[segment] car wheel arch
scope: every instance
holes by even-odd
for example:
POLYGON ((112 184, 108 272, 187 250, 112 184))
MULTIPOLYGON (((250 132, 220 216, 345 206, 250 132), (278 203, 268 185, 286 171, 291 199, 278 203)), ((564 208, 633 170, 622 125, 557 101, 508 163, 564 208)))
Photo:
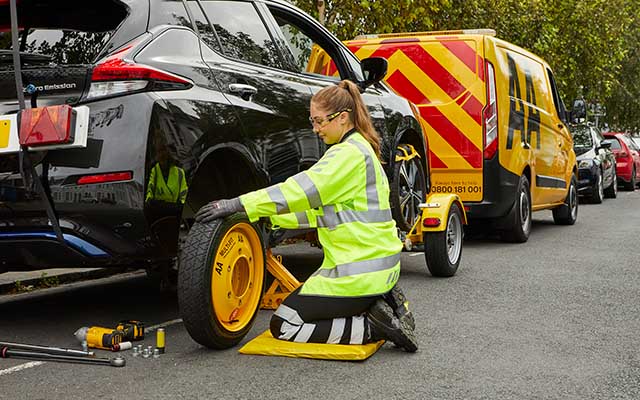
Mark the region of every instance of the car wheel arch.
POLYGON ((211 200, 235 197, 248 192, 268 185, 268 178, 266 172, 252 154, 244 145, 237 143, 228 143, 211 147, 202 153, 190 180, 187 203, 194 212, 211 200))

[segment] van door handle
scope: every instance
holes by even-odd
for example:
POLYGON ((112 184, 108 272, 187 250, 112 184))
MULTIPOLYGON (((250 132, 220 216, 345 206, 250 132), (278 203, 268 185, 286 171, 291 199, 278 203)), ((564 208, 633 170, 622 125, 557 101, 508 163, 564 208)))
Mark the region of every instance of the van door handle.
POLYGON ((228 85, 230 92, 240 95, 240 97, 247 101, 250 101, 252 96, 258 92, 257 88, 253 86, 245 84, 234 83, 228 85))

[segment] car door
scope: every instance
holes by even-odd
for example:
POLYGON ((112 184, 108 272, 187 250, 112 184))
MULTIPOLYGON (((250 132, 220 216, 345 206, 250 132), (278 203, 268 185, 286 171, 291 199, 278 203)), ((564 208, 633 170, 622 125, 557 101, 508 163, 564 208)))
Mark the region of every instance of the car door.
POLYGON ((250 143, 268 174, 270 184, 279 183, 319 159, 318 143, 308 121, 310 90, 306 83, 283 68, 283 59, 254 2, 219 0, 194 0, 187 2, 201 31, 202 40, 207 45, 202 48, 203 58, 210 68, 221 90, 234 106, 243 127, 245 143, 250 143), (308 158, 308 151, 301 148, 311 138, 314 157, 308 158))
MULTIPOLYGON (((348 79, 354 82, 360 82, 364 79, 359 61, 346 47, 314 21, 284 5, 276 3, 265 3, 265 8, 271 17, 269 21, 276 37, 283 50, 285 61, 289 70, 310 87, 312 93, 316 93, 323 88, 337 83, 343 79, 348 79)), ((385 115, 381 99, 386 93, 373 84, 362 93, 363 99, 369 110, 374 127, 382 135, 386 134, 385 115)))

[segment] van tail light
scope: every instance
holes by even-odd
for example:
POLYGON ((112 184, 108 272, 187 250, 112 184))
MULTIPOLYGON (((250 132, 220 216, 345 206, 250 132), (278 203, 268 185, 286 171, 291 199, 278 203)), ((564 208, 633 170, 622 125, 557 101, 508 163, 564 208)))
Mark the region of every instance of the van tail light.
POLYGON ((130 45, 106 57, 95 66, 92 73, 90 90, 87 95, 88 100, 104 97, 108 97, 147 90, 178 90, 187 89, 194 85, 186 78, 146 65, 137 63, 127 58, 132 46, 130 45))
POLYGON ((74 141, 75 111, 68 105, 58 105, 36 108, 25 109, 20 112, 19 141, 21 145, 33 147, 48 145, 72 143, 74 141))
POLYGON ((489 159, 493 158, 497 151, 498 147, 498 120, 497 99, 494 66, 489 62, 485 60, 486 72, 486 86, 487 94, 486 92, 487 101, 483 111, 483 119, 482 117, 484 136, 484 152, 483 150, 484 159, 489 159))

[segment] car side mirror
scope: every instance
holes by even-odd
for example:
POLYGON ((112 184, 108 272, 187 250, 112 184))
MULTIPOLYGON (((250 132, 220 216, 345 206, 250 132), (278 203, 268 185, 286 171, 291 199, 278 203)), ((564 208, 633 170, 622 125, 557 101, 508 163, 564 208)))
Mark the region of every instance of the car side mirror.
POLYGON ((379 57, 372 57, 361 60, 361 66, 362 70, 365 80, 361 84, 362 87, 365 88, 374 84, 382 80, 387 72, 388 66, 388 62, 386 59, 379 57))
POLYGON ((602 141, 600 144, 599 148, 607 149, 611 149, 611 142, 607 141, 602 141))

